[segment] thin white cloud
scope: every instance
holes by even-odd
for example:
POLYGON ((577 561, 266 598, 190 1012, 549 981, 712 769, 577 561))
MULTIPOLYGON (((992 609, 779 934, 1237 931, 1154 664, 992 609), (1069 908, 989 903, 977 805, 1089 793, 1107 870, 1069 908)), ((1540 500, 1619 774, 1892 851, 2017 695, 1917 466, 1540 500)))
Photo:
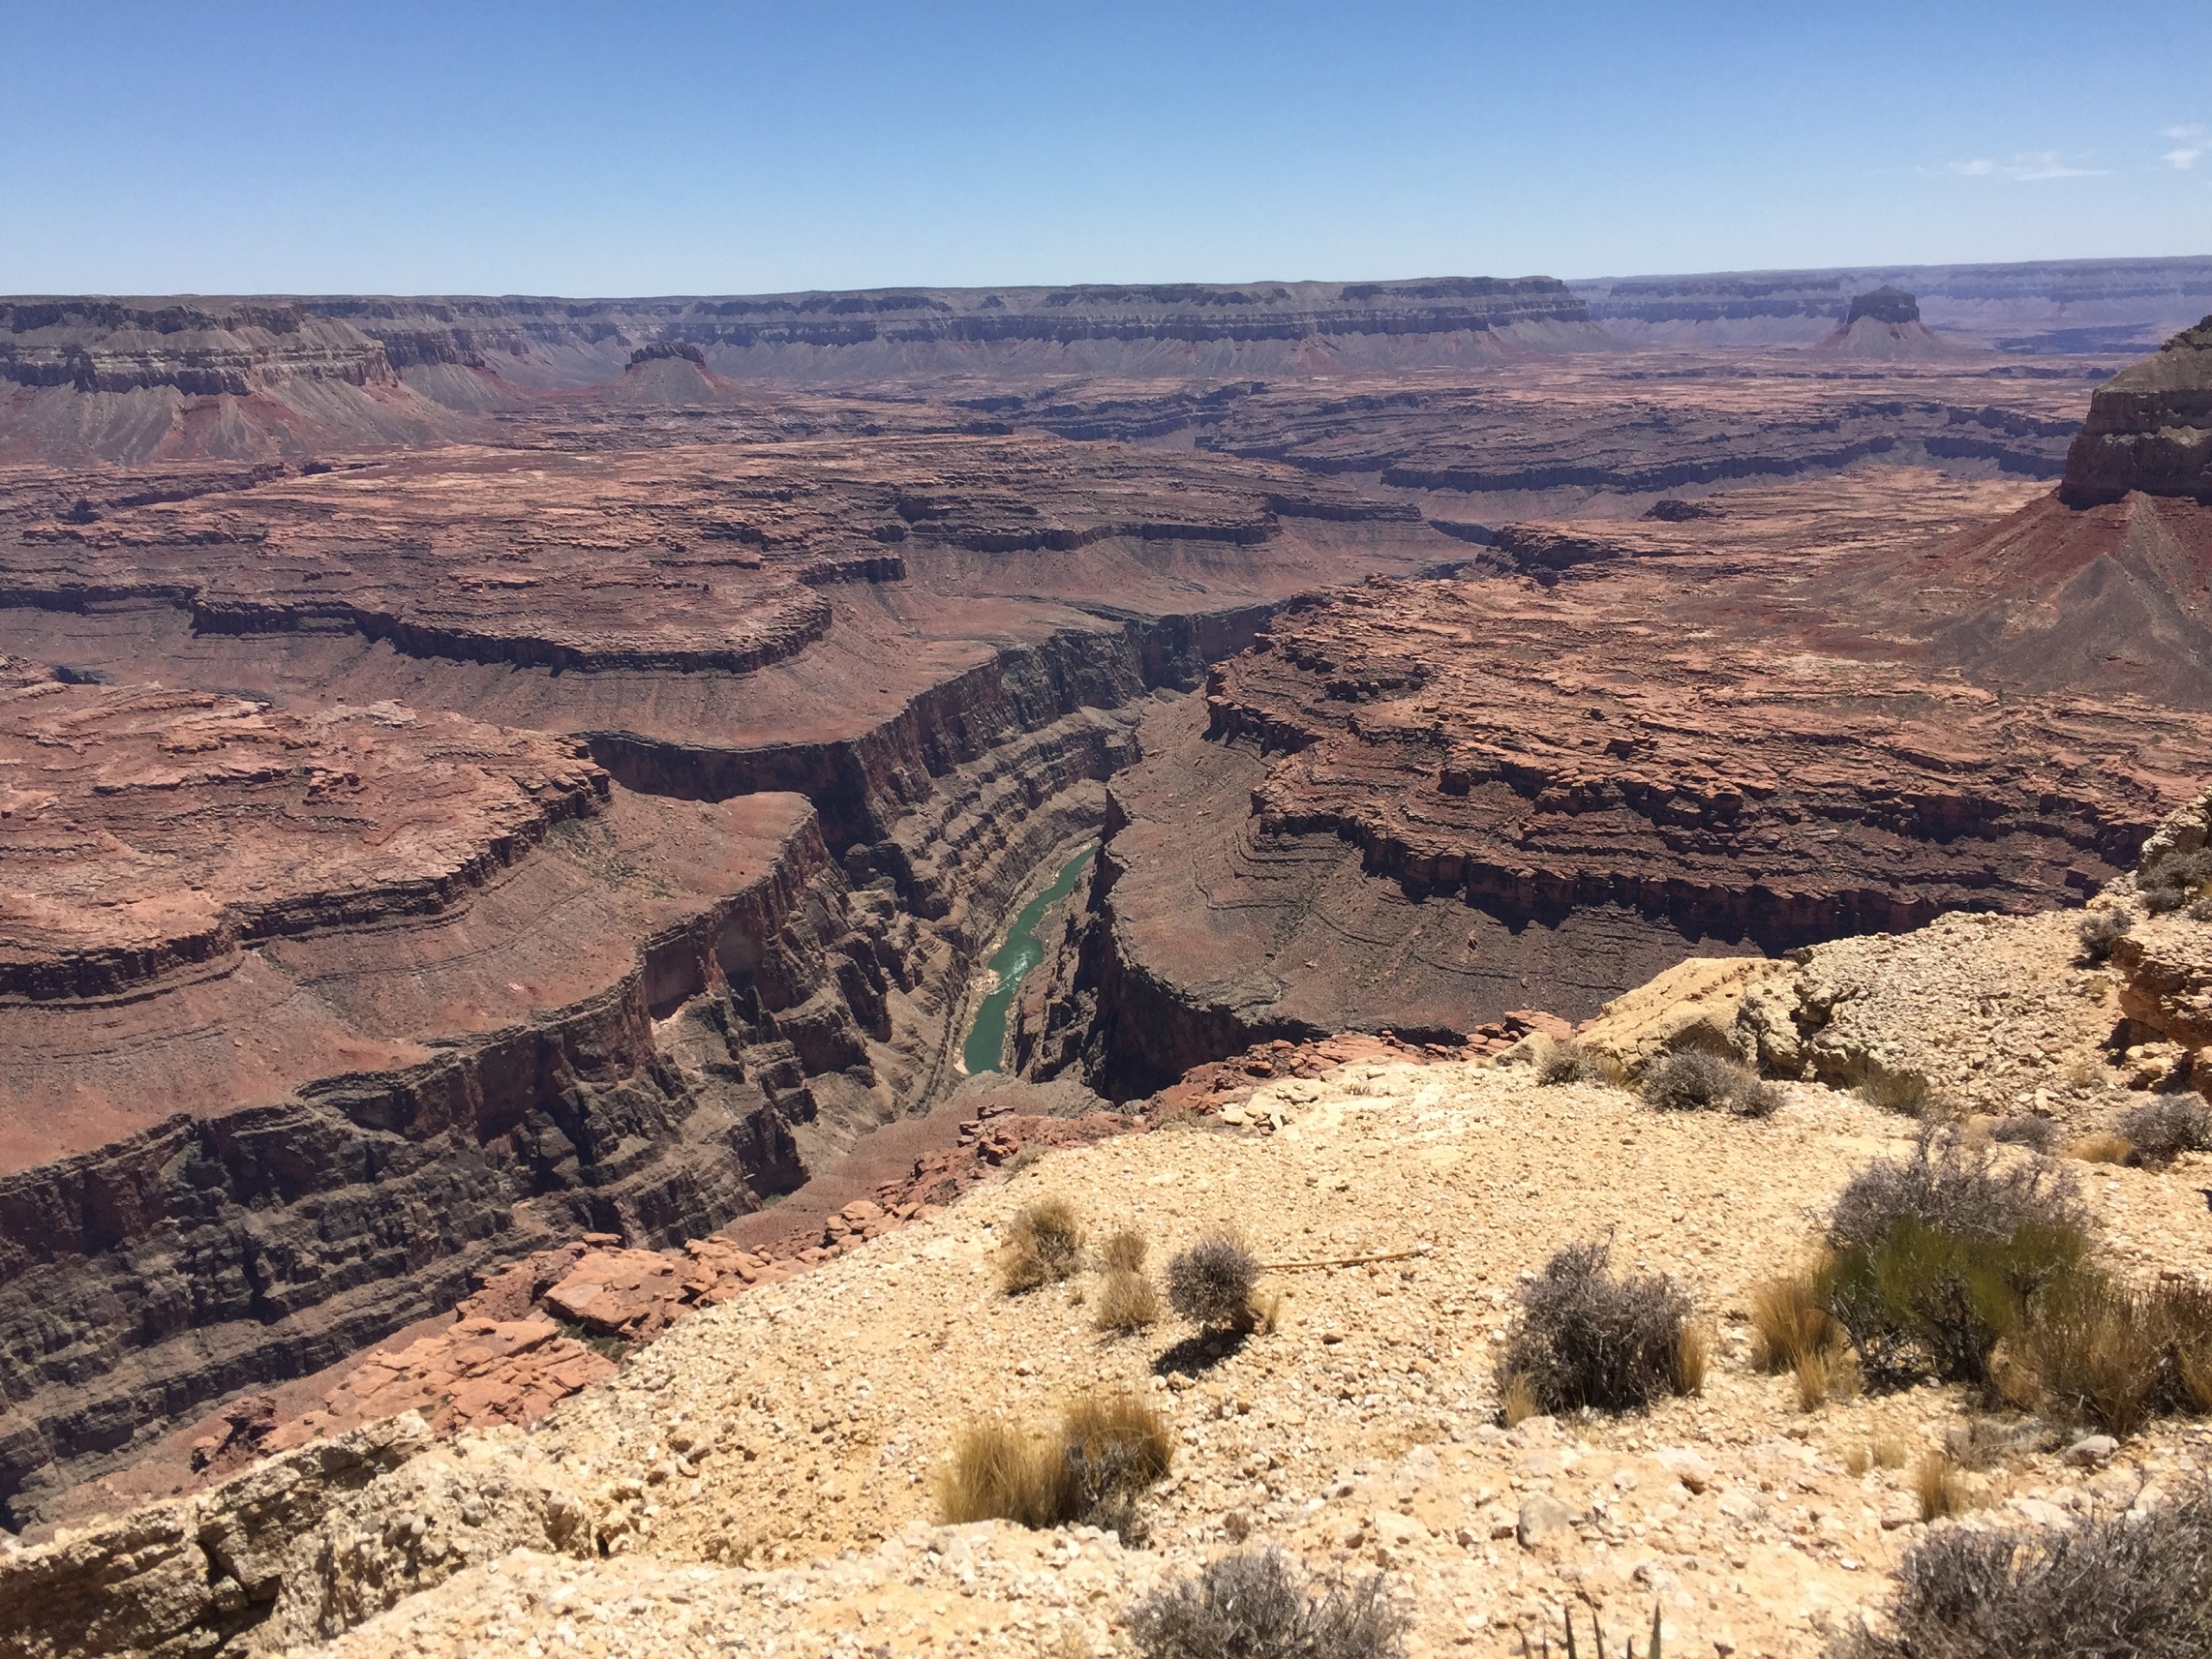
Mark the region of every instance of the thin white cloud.
POLYGON ((2161 159, 2173 168, 2187 170, 2212 148, 2212 133, 2200 125, 2186 124, 2165 128, 2162 136, 2178 141, 2175 148, 2164 152, 2161 159))
POLYGON ((1979 178, 1990 177, 2024 183, 2105 175, 2109 169, 2082 166, 2055 151, 2020 152, 2004 161, 1984 158, 1947 164, 1945 170, 1953 176, 1979 178))

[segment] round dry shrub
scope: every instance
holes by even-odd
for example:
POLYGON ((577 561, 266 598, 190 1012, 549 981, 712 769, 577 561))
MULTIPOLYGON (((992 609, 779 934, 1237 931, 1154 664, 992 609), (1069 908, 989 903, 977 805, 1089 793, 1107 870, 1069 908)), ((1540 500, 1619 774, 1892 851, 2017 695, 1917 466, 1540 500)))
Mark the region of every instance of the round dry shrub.
POLYGON ((2108 960, 2117 942, 2132 930, 2134 918, 2124 910, 2106 909, 2090 912, 2078 923, 2077 932, 2081 955, 2089 962, 2102 963, 2108 960))
POLYGON ((1876 1161, 1847 1182, 1830 1217, 1829 1241, 1837 1251, 1878 1246, 1899 1221, 1912 1221, 1928 1229, 2005 1243, 2026 1229, 2086 1236, 2090 1219, 2078 1200, 2078 1183, 2064 1165, 2014 1159, 2001 1161, 1991 1150, 1975 1148, 1954 1131, 1928 1127, 1917 1136, 1913 1152, 1903 1159, 1876 1161))
POLYGON ((2141 868, 2138 874, 2138 889, 2144 906, 2155 915, 2177 910, 2205 893, 2208 885, 2212 885, 2212 848, 2187 852, 2169 851, 2141 868))
POLYGON ((2131 1144, 2138 1158, 2147 1162, 2164 1164, 2182 1153, 2212 1150, 2212 1109, 2197 1095, 2165 1095, 2126 1111, 2115 1121, 2115 1131, 2131 1144))
POLYGON ((2048 1154, 2057 1145, 2061 1131, 2055 1120, 2028 1114, 2020 1114, 2000 1119, 1990 1127, 1991 1139, 1997 1143, 2023 1146, 2035 1152, 2048 1154))
POLYGON ((1174 1312, 1204 1329, 1245 1329, 1252 1321, 1251 1300, 1261 1267, 1257 1256, 1234 1238, 1214 1235, 1172 1257, 1167 1268, 1168 1301, 1174 1312))
POLYGON ((1744 1117, 1767 1117, 1781 1104, 1781 1092, 1741 1064, 1704 1050, 1687 1049, 1665 1056, 1649 1070, 1642 1085, 1646 1101, 1661 1110, 1726 1110, 1744 1117))
POLYGON ((1148 1243, 1142 1233, 1127 1228, 1117 1231, 1108 1237, 1101 1252, 1105 1266, 1110 1271, 1137 1272, 1142 1269, 1148 1254, 1148 1243))
POLYGON ((1598 1244, 1578 1244, 1555 1253, 1540 1276, 1520 1291, 1520 1310, 1498 1367, 1501 1396, 1525 1387, 1545 1411, 1555 1413, 1588 1406, 1612 1411, 1638 1409, 1686 1380, 1679 1362, 1692 1308, 1683 1291, 1663 1275, 1614 1280, 1607 1275, 1608 1248, 1598 1244))
POLYGON ((1314 1584, 1280 1551, 1220 1556, 1198 1574, 1159 1589, 1129 1611, 1128 1627, 1142 1659, 1401 1659, 1409 1619, 1388 1600, 1380 1574, 1350 1582, 1339 1579, 1314 1584))
POLYGON ((1893 1600, 1879 1628, 1864 1622, 1838 1635, 1830 1649, 1831 1659, 2198 1659, 2212 1650, 2212 1493, 2199 1481, 2178 1497, 2148 1512, 2106 1515, 2056 1526, 1943 1527, 1932 1531, 1904 1553, 1893 1600))

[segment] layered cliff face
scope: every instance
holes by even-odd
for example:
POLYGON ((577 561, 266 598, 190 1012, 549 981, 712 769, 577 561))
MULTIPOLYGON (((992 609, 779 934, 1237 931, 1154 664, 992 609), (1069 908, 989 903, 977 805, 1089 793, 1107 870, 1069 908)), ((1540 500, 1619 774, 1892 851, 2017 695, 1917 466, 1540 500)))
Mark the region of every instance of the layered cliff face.
POLYGON ((0 302, 0 460, 39 459, 76 466, 180 456, 312 455, 319 448, 442 441, 458 428, 449 410, 405 386, 376 339, 288 300, 221 301, 60 299, 0 302))
POLYGON ((805 1179, 865 1133, 951 1087, 972 966, 1038 862, 1097 830, 1143 700, 1247 644, 1282 598, 1364 570, 1414 570, 1442 543, 1411 511, 1286 468, 1033 438, 892 433, 860 441, 447 451, 303 469, 197 466, 83 480, 26 470, 0 477, 0 625, 19 694, 3 834, 40 875, 7 915, 0 1346, 0 1494, 19 1523, 60 1484, 110 1466, 200 1402, 317 1369, 454 1300, 489 1263, 591 1229, 659 1243, 702 1233, 805 1179))
POLYGON ((2097 392, 2079 435, 2071 449, 2060 496, 2070 506, 2086 507, 2120 499, 2132 491, 2212 502, 2212 316, 2167 341, 2155 357, 2128 369, 2097 392))
POLYGON ((2212 260, 2199 258, 2017 262, 1988 265, 1887 267, 1646 277, 1571 282, 1570 288, 1589 303, 1592 318, 1609 333, 1630 344, 1694 347, 1796 347, 1810 345, 1850 320, 1848 304, 1855 295, 1888 285, 1911 291, 1924 303, 1930 326, 1970 346, 2020 352, 2127 352, 2148 347, 2212 306, 2212 260))
POLYGON ((17 671, 0 714, 10 783, 0 829, 12 872, 0 989, 0 1045, 12 1057, 0 1089, 0 1495, 17 1523, 62 1471, 98 1465, 177 1412, 249 1383, 304 1373, 453 1300, 476 1270, 542 1240, 592 1227, 664 1241, 693 1234, 803 1180, 809 1142, 844 1141, 895 1110, 887 1078, 903 1071, 893 1011, 911 972, 894 920, 854 904, 805 800, 784 794, 712 804, 656 800, 620 790, 570 742, 386 703, 295 714, 204 693, 65 684, 17 671))
POLYGON ((1258 1040, 1352 1027, 1436 1036, 1535 1006, 1575 1017, 1687 953, 1773 952, 1821 939, 1918 926, 1946 909, 2025 912, 2078 903, 2126 867, 2141 839, 2212 760, 2212 720, 2138 702, 2122 679, 2086 678, 2041 696, 1963 662, 1944 670, 1897 635, 1918 592, 1908 578, 1833 604, 1824 583, 1858 561, 1874 568, 1925 538, 2019 492, 1894 474, 1720 497, 1718 517, 1650 520, 1624 531, 1559 527, 1501 537, 1492 555, 1578 537, 1600 556, 1477 581, 1378 584, 1279 616, 1268 637, 1212 676, 1206 711, 1156 715, 1141 739, 1145 759, 1112 785, 1117 810, 1080 958, 1062 970, 1091 1027, 1042 1047, 1041 1070, 1080 1055, 1098 1087, 1127 1095, 1258 1040))
POLYGON ((437 397, 451 366, 487 369, 521 386, 579 385, 614 378, 634 347, 661 341, 686 343, 715 374, 818 382, 962 374, 1090 373, 1162 375, 1308 372, 1334 367, 1486 361, 1520 352, 1606 346, 1578 300, 1556 279, 1442 278, 1406 282, 1119 285, 1082 285, 1064 288, 911 289, 641 301, 521 299, 310 299, 304 304, 379 340, 402 374, 437 397))
POLYGON ((1219 454, 1279 461, 1320 475, 1366 475, 1442 521, 1498 524, 1570 511, 1606 511, 1601 497, 1635 498, 1838 472, 1857 466, 1933 466, 2047 479, 2058 477, 2079 420, 2084 387, 2079 379, 2016 377, 2001 371, 1900 361, 1804 366, 1769 359, 1747 364, 1710 357, 1701 360, 1581 359, 1454 380, 1432 377, 1413 384, 1376 377, 1325 387, 1283 385, 1223 401, 1195 436, 1197 446, 1219 454))

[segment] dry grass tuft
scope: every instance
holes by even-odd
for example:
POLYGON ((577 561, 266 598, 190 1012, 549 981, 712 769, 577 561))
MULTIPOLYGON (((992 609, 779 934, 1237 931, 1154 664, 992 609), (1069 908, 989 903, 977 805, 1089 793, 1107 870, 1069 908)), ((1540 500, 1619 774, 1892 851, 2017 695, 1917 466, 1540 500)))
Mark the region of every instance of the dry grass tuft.
POLYGON ((1098 1329, 1124 1334, 1134 1333, 1157 1323, 1162 1313, 1162 1301, 1152 1282, 1139 1272, 1115 1268, 1106 1274, 1100 1289, 1095 1322, 1098 1329))
POLYGON ((1063 1198, 1048 1195, 1023 1208, 1014 1219, 1000 1264, 1000 1282, 1007 1295, 1018 1294, 1070 1278, 1080 1264, 1083 1230, 1074 1208, 1063 1198))
POLYGON ((1107 1238, 1102 1252, 1103 1262, 1108 1270, 1135 1273, 1142 1270, 1148 1255, 1148 1240, 1139 1232, 1127 1228, 1118 1230, 1107 1238))
POLYGON ((1674 1382, 1674 1393, 1682 1397, 1702 1395, 1710 1370, 1712 1350, 1712 1337, 1710 1328, 1703 1321, 1691 1320, 1683 1324, 1677 1339, 1674 1382))
POLYGON ((1870 1444, 1869 1448, 1877 1467, 1889 1470, 1902 1469, 1910 1459, 1910 1448, 1904 1440, 1895 1436, 1877 1436, 1870 1444))
POLYGON ((1964 1513, 1972 1504, 1971 1491, 1964 1477, 1949 1455, 1942 1452, 1928 1452, 1921 1458, 1914 1467, 1914 1487, 1922 1521, 1928 1522, 1964 1513))
POLYGON ((2146 1298, 2102 1275, 2085 1270, 2051 1287, 2041 1299, 2034 1317, 2008 1344, 2008 1365, 1999 1384, 2003 1393, 2021 1393, 2012 1375, 2025 1372, 2033 1404, 2061 1421, 2091 1424, 2106 1433, 2122 1437, 2138 1431, 2154 1412, 2163 1368, 2163 1332, 2157 1329, 2146 1298))
POLYGON ((1844 1456, 1847 1474, 1854 1478, 1862 1478, 1873 1468, 1873 1456, 1870 1446, 1860 1445, 1849 1448, 1844 1456))
POLYGON ((2124 1164, 2134 1156, 2135 1148, 2124 1136, 2107 1131, 2101 1131, 2078 1137, 2066 1148, 2066 1156, 2076 1161, 2092 1163, 2124 1164))
POLYGON ((1800 1355, 1793 1367, 1800 1408, 1807 1412, 1814 1411, 1827 1403, 1831 1383, 1827 1354, 1822 1350, 1806 1350, 1800 1355))
POLYGON ((1507 1378, 1501 1396, 1500 1416, 1505 1428, 1517 1427, 1521 1422, 1543 1412, 1532 1382, 1527 1372, 1518 1372, 1507 1378))
POLYGON ((1753 1358, 1769 1373, 1797 1370, 1807 1355, 1821 1355, 1845 1341, 1842 1329, 1819 1301, 1816 1273, 1808 1272, 1764 1282, 1752 1290, 1750 1302, 1754 1334, 1753 1358))
POLYGON ((1036 1529, 1057 1524, 1066 1497, 1065 1460, 1061 1449, 1045 1435, 996 1417, 970 1424, 956 1436, 952 1463, 936 1475, 935 1492, 940 1519, 951 1525, 990 1519, 1006 1519, 1036 1529))
POLYGON ((1100 1390, 1077 1397, 1064 1409, 1056 1433, 998 1416, 972 1423, 956 1436, 952 1462, 938 1472, 933 1485, 940 1518, 948 1525, 997 1518, 1038 1529, 1081 1523, 1113 1530, 1133 1544, 1141 1536, 1135 1506, 1137 1495, 1167 1473, 1173 1445, 1165 1422, 1138 1397, 1125 1391, 1100 1390))

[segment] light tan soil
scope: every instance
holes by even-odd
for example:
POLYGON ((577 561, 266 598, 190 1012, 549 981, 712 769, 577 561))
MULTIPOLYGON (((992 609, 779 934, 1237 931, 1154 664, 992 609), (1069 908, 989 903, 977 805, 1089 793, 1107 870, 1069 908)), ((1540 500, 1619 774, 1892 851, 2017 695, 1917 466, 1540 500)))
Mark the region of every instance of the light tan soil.
MULTIPOLYGON (((1473 1065, 1359 1066, 1261 1090, 1289 1119, 1278 1133, 1161 1132, 1064 1152, 792 1283, 689 1317, 609 1384, 561 1406, 514 1452, 549 1463, 596 1516, 609 1560, 523 1555, 466 1571, 331 1644, 332 1654, 1044 1653, 1126 1650, 1120 1619, 1135 1596, 1233 1545, 1280 1544, 1318 1568, 1385 1569, 1415 1616, 1413 1652, 1506 1653, 1557 1622, 1563 1604, 1599 1608, 1616 1642, 1661 1611, 1669 1654, 1815 1653, 1827 1622, 1880 1601, 1897 1553, 1922 1531, 1906 1468, 1849 1475, 1845 1459, 1881 1438, 1927 1451, 1974 1415, 1962 1391, 1934 1386, 1802 1412, 1792 1383, 1750 1367, 1745 1290, 1797 1257, 1842 1181, 1910 1127, 1842 1093, 1799 1084, 1772 1121, 1654 1114, 1627 1094, 1473 1065), (1566 1242, 1612 1237, 1615 1264, 1676 1274, 1718 1326, 1706 1393, 1624 1417, 1495 1427, 1494 1357, 1518 1282, 1566 1242), (1187 1329, 1111 1340, 1092 1330, 1083 1302, 1096 1277, 1011 1300, 996 1290, 991 1257, 1015 1210, 1045 1192, 1073 1198, 1096 1233, 1136 1225, 1164 1255, 1217 1228, 1239 1227, 1269 1262, 1421 1249, 1401 1263, 1269 1274, 1282 1324, 1189 1378, 1155 1378, 1152 1365, 1187 1329), (962 1423, 986 1410, 1047 1422, 1056 1401, 1100 1382, 1140 1388, 1171 1418, 1179 1458, 1150 1505, 1152 1549, 1123 1551, 1109 1535, 934 1525, 928 1481, 962 1423), (1515 1525, 1539 1495, 1563 1504, 1569 1523, 1524 1547, 1515 1525)), ((2204 1429, 2168 1422, 2131 1441, 2105 1469, 2069 1466, 2059 1450, 2015 1456, 1974 1479, 2003 1519, 2154 1500, 2212 1454, 2204 1429)), ((2084 1183, 2115 1256, 2145 1268, 2196 1269, 2212 1244, 2200 1161, 2166 1173, 2099 1168, 2084 1183)))

